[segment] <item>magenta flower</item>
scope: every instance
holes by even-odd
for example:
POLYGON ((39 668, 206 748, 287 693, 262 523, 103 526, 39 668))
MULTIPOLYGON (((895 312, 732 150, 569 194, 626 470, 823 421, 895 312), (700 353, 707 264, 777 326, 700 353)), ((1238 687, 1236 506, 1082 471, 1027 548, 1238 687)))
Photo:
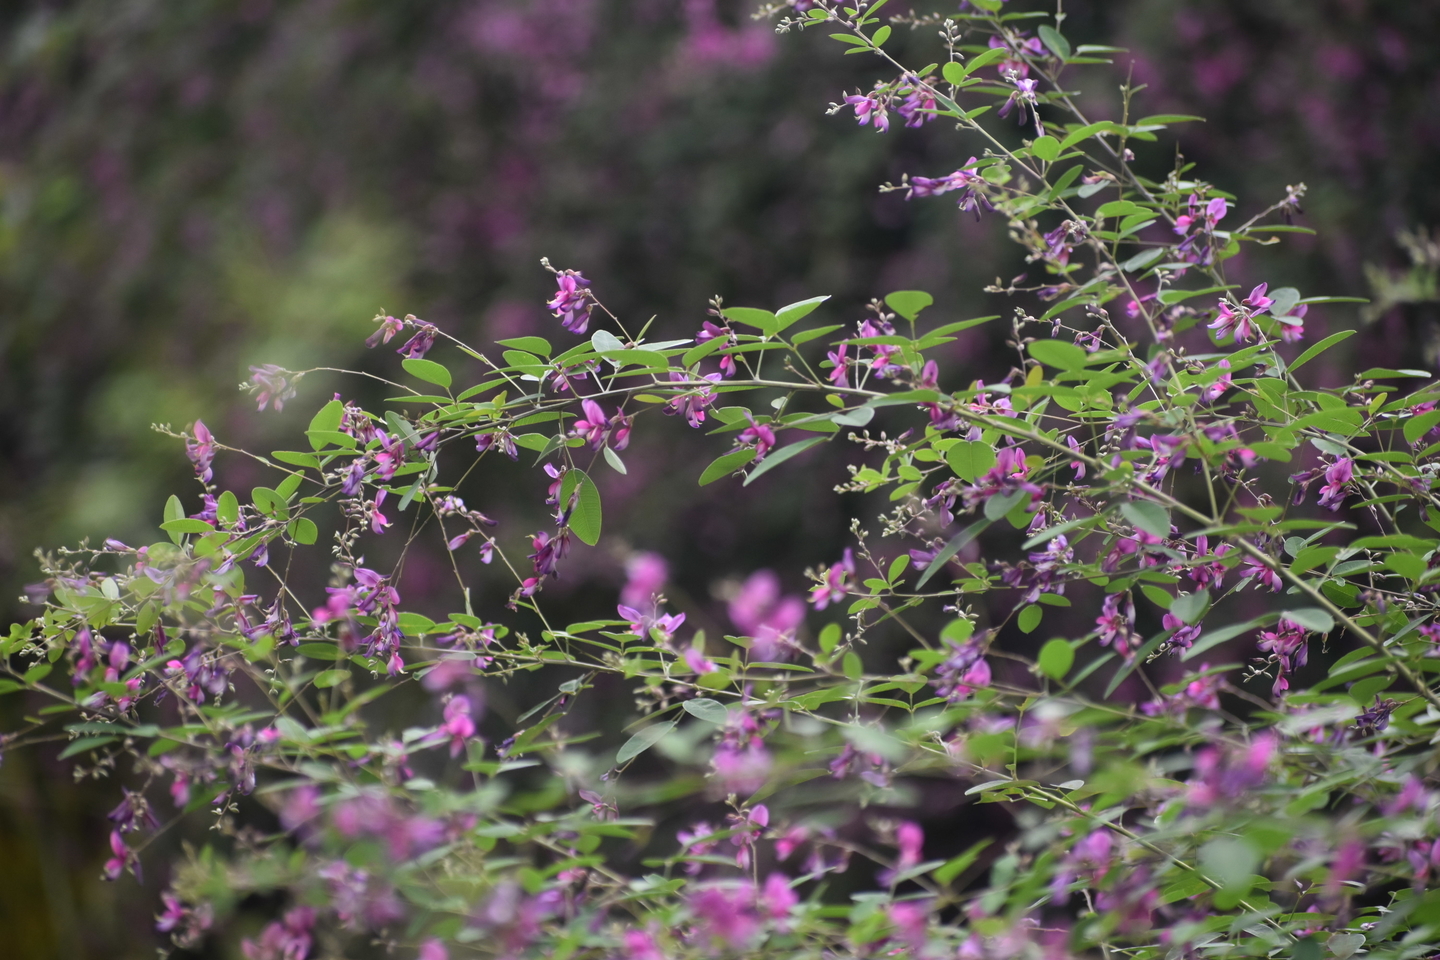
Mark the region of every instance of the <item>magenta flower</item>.
POLYGON ((545 305, 556 317, 561 319, 562 327, 575 334, 584 334, 587 330, 593 305, 592 296, 589 289, 591 283, 577 271, 567 269, 556 274, 557 295, 545 305))
POLYGON ((728 614, 737 629, 754 639, 752 654, 759 661, 769 662, 782 655, 787 642, 804 619, 805 614, 804 601, 798 596, 781 597, 780 581, 772 570, 760 570, 751 575, 729 602, 728 614))
POLYGON ((571 436, 584 438, 593 450, 598 450, 605 445, 606 436, 611 424, 601 408, 594 400, 586 399, 581 402, 585 416, 574 423, 571 436))
POLYGON ((754 462, 759 463, 776 444, 776 438, 774 432, 768 425, 758 424, 748 410, 744 413, 750 425, 740 432, 737 438, 737 447, 753 446, 756 452, 754 462))
POLYGON ((846 356, 848 345, 841 343, 836 350, 827 352, 827 359, 834 366, 827 378, 836 386, 842 389, 849 388, 848 375, 849 361, 846 356))
POLYGON ((450 698, 444 708, 443 722, 438 732, 450 740, 450 755, 455 758, 464 750, 466 741, 476 734, 476 725, 471 716, 471 701, 466 695, 455 695, 450 698))
POLYGON ((248 960, 305 960, 309 955, 312 944, 311 930, 316 918, 315 911, 308 907, 298 907, 286 913, 282 922, 273 922, 264 929, 258 941, 246 938, 241 941, 242 952, 248 960))
POLYGON ((1249 342, 1257 333, 1250 311, 1242 307, 1237 311, 1227 300, 1221 300, 1216 320, 1208 326, 1214 332, 1217 340, 1222 341, 1233 334, 1237 343, 1249 342))
POLYGON ((418 950, 416 960, 449 960, 448 951, 441 940, 437 938, 431 938, 423 941, 418 950))
POLYGON ((620 593, 621 603, 633 607, 649 602, 663 587, 668 577, 668 565, 662 556, 651 552, 637 552, 626 561, 626 570, 627 580, 620 593))
POLYGON ((404 323, 393 316, 376 316, 375 320, 381 325, 366 339, 366 346, 372 348, 380 344, 388 344, 394 336, 404 329, 404 323))

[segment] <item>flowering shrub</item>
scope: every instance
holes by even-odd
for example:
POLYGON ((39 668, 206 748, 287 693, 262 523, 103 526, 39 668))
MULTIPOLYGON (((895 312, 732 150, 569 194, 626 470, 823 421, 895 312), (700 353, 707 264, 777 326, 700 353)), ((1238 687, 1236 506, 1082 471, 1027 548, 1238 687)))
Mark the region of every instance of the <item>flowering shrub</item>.
MULTIPOLYGON (((500 342, 497 358, 416 317, 378 316, 372 347, 398 342, 401 394, 373 412, 339 395, 313 414, 304 450, 246 454, 197 422, 183 436, 202 494, 166 503, 161 542, 136 547, 113 540, 45 556, 44 614, 9 629, 1 690, 36 705, 32 725, 4 736, 6 750, 65 731, 64 755, 120 778, 105 875, 141 874, 145 843, 167 824, 208 809, 220 836, 173 866, 156 927, 181 948, 220 938, 247 897, 278 905, 275 920, 240 945, 251 960, 337 955, 369 941, 408 957, 960 956, 1428 956, 1439 933, 1440 797, 1431 787, 1439 626, 1434 617, 1438 393, 1404 386, 1424 371, 1367 369, 1339 387, 1310 383, 1299 371, 1350 334, 1306 338, 1308 306, 1339 299, 1227 282, 1225 261, 1294 227, 1303 185, 1256 213, 1179 165, 1159 180, 1138 172, 1136 155, 1182 115, 1134 118, 1127 86, 1119 121, 1090 121, 1064 83, 1073 68, 1104 63, 1109 47, 1069 46, 1062 17, 972 0, 957 15, 897 14, 800 1, 775 8, 781 30, 819 28, 885 65, 883 80, 832 105, 871 129, 953 123, 971 156, 951 173, 920 171, 884 187, 920 201, 951 193, 966 218, 1002 217, 1042 279, 995 284, 1019 303, 1007 321, 1015 367, 988 382, 943 386, 942 347, 999 316, 929 323, 930 295, 901 290, 871 303, 858 323, 808 323, 835 310, 822 295, 774 310, 713 305, 693 339, 653 340, 602 305, 603 280, 555 268, 559 346, 534 335, 500 342), (572 553, 601 543, 606 472, 623 474, 630 437, 662 414, 716 435, 724 451, 704 469, 673 465, 703 485, 804 471, 799 456, 824 443, 852 443, 863 457, 836 493, 884 494, 878 532, 859 523, 840 558, 818 557, 808 603, 759 570, 728 599, 735 636, 709 637, 666 601, 664 558, 633 554, 617 604, 580 623, 556 622, 544 596, 572 553), (454 559, 454 610, 439 619, 405 608, 405 556, 426 541, 475 556, 507 584, 508 602, 487 610, 454 559), (482 477, 523 456, 544 472, 534 495, 553 509, 553 526, 531 532, 484 513, 482 477), (885 50, 894 28, 939 33, 942 65, 906 67, 885 50), (224 459, 244 457, 274 473, 245 497, 222 485, 224 459), (509 690, 544 694, 499 717, 485 703, 509 690), (330 585, 310 595, 300 573, 320 567, 326 533, 330 585), (466 387, 443 362, 464 355, 487 371, 466 387), (573 722, 586 698, 603 701, 601 730, 573 722), (970 805, 995 805, 981 836, 966 836, 970 805), (399 560, 383 569, 365 557, 399 538, 399 560), (638 708, 623 719, 613 700, 623 688, 638 708)), ((259 407, 301 402, 298 372, 255 366, 259 407)))

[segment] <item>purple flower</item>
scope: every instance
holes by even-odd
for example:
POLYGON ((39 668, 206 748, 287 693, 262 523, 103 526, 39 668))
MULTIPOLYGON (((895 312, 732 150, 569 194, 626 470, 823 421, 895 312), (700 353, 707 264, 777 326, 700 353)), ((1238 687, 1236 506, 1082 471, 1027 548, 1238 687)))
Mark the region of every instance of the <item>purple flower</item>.
POLYGON ((877 84, 875 91, 868 94, 849 95, 844 98, 844 103, 854 108, 857 121, 860 125, 872 124, 877 132, 888 132, 889 121, 886 105, 887 98, 883 84, 877 84))
POLYGON ((936 119, 936 101, 934 92, 914 75, 905 75, 902 80, 905 97, 895 110, 905 119, 907 127, 916 128, 936 119))
POLYGON ((531 541, 536 552, 527 556, 533 560, 535 572, 542 578, 549 576, 558 578, 558 563, 568 552, 570 541, 570 532, 566 529, 553 538, 545 531, 537 532, 531 541))
POLYGON ((1007 77, 1016 88, 997 113, 1002 118, 1008 115, 1011 110, 1018 107, 1017 120, 1021 126, 1025 126, 1029 118, 1033 118, 1037 136, 1044 135, 1044 128, 1038 113, 1037 80, 1022 77, 1017 73, 1013 73, 1007 77))
POLYGON ((1126 594, 1117 593, 1106 596, 1102 606, 1102 615, 1095 620, 1100 644, 1104 646, 1111 646, 1127 660, 1133 655, 1132 645, 1134 634, 1135 610, 1133 602, 1126 594), (1120 605, 1124 602, 1123 611, 1120 605))
MULTIPOLYGON (((691 427, 698 428, 706 419, 705 409, 714 402, 716 396, 711 386, 705 385, 695 390, 674 397, 665 404, 664 412, 669 415, 683 414, 691 427)), ((690 379, 686 374, 679 372, 672 372, 669 379, 673 382, 685 382, 690 379)), ((704 375, 701 379, 712 384, 719 383, 722 379, 722 375, 718 373, 704 375)))
POLYGON ((418 950, 416 960, 449 960, 448 951, 441 940, 437 938, 431 938, 422 942, 418 950))
POLYGON ((964 700, 977 688, 989 686, 992 681, 992 671, 984 657, 984 648, 979 637, 962 644, 956 644, 947 640, 951 653, 936 669, 936 679, 931 681, 938 695, 954 703, 964 700))
POLYGON ((1203 630, 1200 625, 1186 625, 1179 617, 1167 612, 1163 615, 1162 622, 1163 630, 1174 631, 1168 642, 1168 648, 1171 653, 1178 655, 1181 651, 1190 649, 1203 630))
POLYGON ((258 410, 264 410, 271 403, 276 411, 283 410, 284 402, 297 394, 295 388, 285 375, 288 371, 274 364, 266 364, 258 366, 249 366, 252 373, 251 380, 259 387, 258 410))
POLYGON ((556 317, 561 319, 562 327, 575 334, 584 334, 587 330, 593 305, 593 301, 589 290, 590 282, 577 271, 569 269, 556 273, 557 295, 545 305, 556 317))
POLYGON ((201 420, 197 420, 192 428, 193 440, 186 439, 186 450, 187 456, 195 466, 197 476, 207 485, 213 478, 212 463, 216 453, 216 447, 213 436, 201 420))
POLYGON ((1349 491, 1349 485, 1353 478, 1353 459, 1342 457, 1326 468, 1324 474, 1325 483, 1320 489, 1318 504, 1333 511, 1338 511, 1349 491))
POLYGON ((1279 669, 1271 692, 1277 696, 1289 688, 1287 676, 1308 662, 1308 646, 1305 629, 1298 623, 1282 618, 1274 629, 1261 632, 1257 646, 1263 652, 1267 653, 1279 669))
POLYGON ((1244 306, 1250 309, 1252 313, 1257 315, 1268 311, 1275 301, 1265 295, 1268 288, 1268 282, 1262 282, 1253 289, 1249 296, 1241 301, 1244 306))
POLYGON ((412 317, 407 316, 407 320, 414 320, 416 331, 396 352, 410 359, 422 358, 434 344, 435 339, 439 332, 437 327, 432 324, 416 320, 412 317))

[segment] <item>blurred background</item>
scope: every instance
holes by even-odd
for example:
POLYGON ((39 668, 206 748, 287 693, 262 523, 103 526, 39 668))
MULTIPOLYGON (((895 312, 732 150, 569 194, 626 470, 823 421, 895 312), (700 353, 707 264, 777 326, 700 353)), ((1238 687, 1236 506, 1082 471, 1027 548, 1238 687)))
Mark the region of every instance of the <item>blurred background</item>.
MULTIPOLYGON (((911 204, 874 188, 905 173, 940 176, 978 150, 939 123, 880 136, 825 107, 880 77, 873 58, 845 57, 819 30, 785 37, 750 19, 750 0, 196 0, 15 0, 0 7, 0 613, 5 623, 33 615, 20 594, 38 576, 33 549, 107 537, 148 542, 169 492, 197 493, 181 444, 150 429, 203 419, 223 442, 261 450, 290 446, 318 405, 353 382, 311 374, 283 412, 259 412, 236 387, 257 363, 399 372, 393 350, 365 351, 375 312, 412 313, 475 345, 528 333, 570 342, 542 305, 554 287, 538 258, 583 271, 606 304, 636 326, 655 315, 651 338, 692 337, 713 294, 733 305, 774 306, 828 292, 822 323, 855 322, 871 297, 915 287, 936 295, 931 321, 1009 311, 981 287, 1027 268, 997 221, 975 222, 944 201, 911 204)), ((1230 262, 1232 280, 1376 300, 1311 312, 1315 334, 1363 325, 1355 362, 1412 366, 1436 361, 1435 246, 1423 231, 1440 222, 1440 3, 1367 0, 1070 0, 1064 30, 1072 41, 1129 47, 1115 65, 1075 71, 1092 119, 1113 116, 1125 75, 1145 85, 1140 112, 1200 114, 1209 122, 1183 125, 1177 147, 1205 178, 1236 194, 1245 217, 1282 197, 1287 183, 1309 184, 1302 223, 1320 232, 1230 262)), ((834 560, 845 540, 845 513, 874 514, 844 499, 809 497, 778 470, 750 488, 692 483, 718 448, 672 423, 637 432, 626 477, 605 474, 607 539, 570 562, 558 601, 597 612, 614 603, 620 563, 631 549, 655 550, 670 562, 675 604, 723 630, 726 587, 762 567, 782 570, 786 592, 804 589, 799 570, 834 560)), ((105 814, 119 793, 113 780, 76 782, 45 750, 9 754, 0 768, 0 950, 7 959, 153 957, 153 912, 166 879, 159 856, 145 886, 100 882, 105 814)), ((530 481, 489 486, 475 502, 517 539, 545 521, 530 481)), ((997 331, 953 344, 947 384, 1002 377, 1010 364, 997 331)), ((923 64, 941 58, 931 30, 900 30, 892 44, 903 61, 923 64)), ((836 446, 806 468, 813 482, 838 482, 854 452, 836 446)), ((242 465, 222 465, 222 478, 243 487, 261 481, 242 465)), ((429 589, 421 563, 406 596, 423 604, 429 589)), ((1149 162, 1162 175, 1176 146, 1165 142, 1149 162)), ((431 355, 462 370, 452 350, 431 355)), ((500 619, 498 586, 487 615, 500 619)))

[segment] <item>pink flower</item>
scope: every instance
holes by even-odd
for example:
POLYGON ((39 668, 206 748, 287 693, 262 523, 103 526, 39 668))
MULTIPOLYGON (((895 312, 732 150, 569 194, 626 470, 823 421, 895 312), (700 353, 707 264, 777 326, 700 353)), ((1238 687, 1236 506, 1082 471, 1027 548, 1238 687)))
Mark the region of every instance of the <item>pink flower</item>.
POLYGON ((197 420, 193 427, 194 440, 186 440, 186 450, 187 456, 195 466, 196 474, 203 482, 208 483, 213 479, 212 462, 216 453, 216 447, 213 436, 202 421, 197 420))
POLYGON ((437 938, 429 938, 421 944, 418 951, 416 960, 449 960, 449 954, 442 941, 437 938))
POLYGON ((823 610, 830 604, 843 600, 847 594, 848 578, 856 573, 852 550, 847 547, 842 556, 842 560, 828 569, 821 583, 811 590, 810 601, 819 610, 823 610))
POLYGON ((471 716, 471 703, 468 697, 463 695, 457 695, 450 698, 444 709, 444 720, 438 732, 450 739, 450 755, 455 758, 464 750, 466 740, 476 735, 476 726, 471 716))
POLYGON ((668 577, 668 565, 663 557, 653 552, 638 552, 631 555, 625 566, 627 580, 620 593, 620 602, 631 607, 637 607, 650 601, 664 586, 668 577))

